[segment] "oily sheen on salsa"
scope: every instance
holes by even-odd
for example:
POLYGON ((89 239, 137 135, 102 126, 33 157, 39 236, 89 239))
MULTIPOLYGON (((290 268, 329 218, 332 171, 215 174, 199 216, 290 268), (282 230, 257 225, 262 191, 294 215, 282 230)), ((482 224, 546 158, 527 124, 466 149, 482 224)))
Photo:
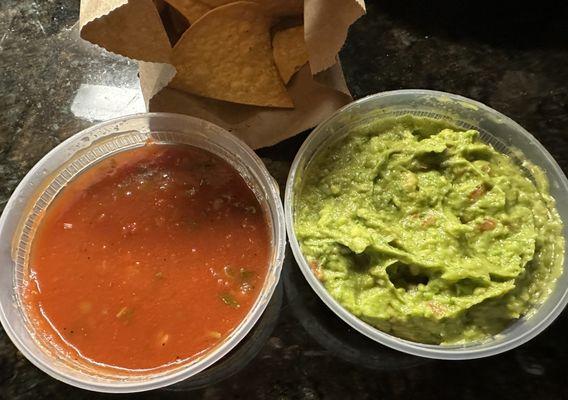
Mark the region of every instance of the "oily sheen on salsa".
POLYGON ((149 144, 143 147, 123 152, 105 160, 73 180, 55 199, 40 222, 32 246, 29 277, 24 296, 28 312, 41 334, 72 357, 105 366, 133 370, 162 368, 189 360, 223 340, 245 317, 257 298, 267 273, 270 249, 270 237, 266 217, 255 195, 238 172, 224 160, 202 149, 184 145, 149 144))

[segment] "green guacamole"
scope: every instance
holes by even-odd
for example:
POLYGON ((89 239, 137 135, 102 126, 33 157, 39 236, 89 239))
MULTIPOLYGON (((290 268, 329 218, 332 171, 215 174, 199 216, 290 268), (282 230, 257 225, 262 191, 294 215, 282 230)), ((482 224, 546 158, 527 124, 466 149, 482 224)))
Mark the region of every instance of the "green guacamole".
POLYGON ((518 318, 527 315, 549 295, 562 271, 564 244, 562 225, 542 171, 527 163, 523 166, 479 140, 477 131, 452 129, 433 120, 406 116, 375 122, 353 131, 345 138, 318 153, 296 184, 295 213, 295 230, 302 249, 316 275, 334 298, 355 316, 385 332, 413 341, 435 344, 466 343, 485 339, 500 332, 518 318))

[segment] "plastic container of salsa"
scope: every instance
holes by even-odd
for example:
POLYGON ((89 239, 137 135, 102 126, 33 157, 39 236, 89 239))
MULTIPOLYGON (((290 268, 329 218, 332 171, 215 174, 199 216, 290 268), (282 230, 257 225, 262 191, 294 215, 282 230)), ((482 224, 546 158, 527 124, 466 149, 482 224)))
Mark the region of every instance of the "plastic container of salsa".
POLYGON ((0 320, 6 332, 18 349, 36 366, 53 377, 69 384, 89 390, 114 393, 135 392, 159 388, 181 381, 199 373, 223 357, 243 339, 259 319, 271 298, 280 276, 285 250, 285 233, 284 216, 277 185, 257 155, 244 143, 221 128, 208 122, 187 116, 163 113, 149 113, 125 117, 98 124, 71 137, 52 150, 33 167, 18 186, 8 202, 0 219, 0 288, 0 320), (22 292, 32 242, 36 231, 38 218, 49 206, 61 189, 76 176, 110 156, 145 145, 149 141, 155 143, 189 145, 203 149, 225 160, 242 176, 254 193, 265 214, 271 241, 268 270, 257 298, 243 320, 223 339, 213 347, 193 358, 188 362, 155 372, 136 372, 116 376, 107 370, 91 368, 83 363, 74 362, 42 344, 36 337, 23 303, 22 292))
POLYGON ((288 177, 285 196, 285 208, 287 231, 293 253, 302 272, 314 291, 331 310, 354 329, 379 343, 400 351, 423 357, 453 360, 481 358, 497 354, 514 348, 535 337, 554 321, 568 303, 568 259, 565 254, 563 273, 558 279, 552 292, 544 303, 510 325, 507 329, 485 341, 456 345, 438 345, 424 344, 402 339, 379 330, 354 316, 329 294, 325 287, 315 275, 303 254, 294 229, 295 190, 301 182, 307 168, 318 152, 349 134, 353 129, 379 119, 408 115, 446 121, 450 125, 465 129, 473 129, 479 131, 481 139, 502 153, 512 155, 520 164, 525 159, 544 170, 549 183, 550 193, 555 200, 558 212, 563 223, 563 235, 566 241, 568 237, 568 180, 560 167, 547 150, 527 131, 511 119, 479 102, 455 94, 425 90, 399 90, 380 93, 363 98, 342 108, 317 127, 303 144, 295 158, 288 177))

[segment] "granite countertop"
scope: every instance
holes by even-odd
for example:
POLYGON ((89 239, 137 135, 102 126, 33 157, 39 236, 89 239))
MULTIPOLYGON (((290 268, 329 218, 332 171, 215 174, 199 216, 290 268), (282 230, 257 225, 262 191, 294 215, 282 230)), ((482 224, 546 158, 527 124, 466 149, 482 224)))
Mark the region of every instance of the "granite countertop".
MULTIPOLYGON (((295 398, 316 399, 374 398, 475 399, 480 398, 521 399, 560 399, 568 397, 565 373, 568 368, 568 320, 565 312, 543 334, 519 348, 485 360, 450 362, 422 359, 392 351, 363 338, 334 316, 313 293, 292 259, 288 256, 279 287, 260 323, 241 346, 214 369, 173 387, 136 396, 147 398, 162 398, 249 399, 295 398)), ((454 92, 483 102, 509 116, 534 134, 568 173, 568 35, 565 28, 568 17, 568 2, 544 1, 503 11, 484 8, 477 2, 465 6, 462 2, 384 1, 367 0, 368 14, 353 26, 341 57, 349 87, 356 99, 375 92, 403 88, 425 88, 454 92)), ((94 122, 143 110, 135 63, 78 40, 77 25, 79 0, 2 0, 0 14, 0 209, 28 170, 53 146, 94 122)), ((0 329, 0 399, 81 398, 105 397, 62 384, 35 368, 15 348, 0 329)), ((307 135, 303 134, 259 152, 281 184, 295 152, 307 135)))

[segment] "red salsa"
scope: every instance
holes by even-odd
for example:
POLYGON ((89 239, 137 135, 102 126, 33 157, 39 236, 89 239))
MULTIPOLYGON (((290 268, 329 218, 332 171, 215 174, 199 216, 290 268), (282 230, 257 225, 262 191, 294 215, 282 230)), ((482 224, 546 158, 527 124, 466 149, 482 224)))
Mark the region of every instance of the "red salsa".
POLYGON ((130 369, 155 369, 187 361, 222 341, 245 317, 257 298, 268 271, 271 241, 266 216, 255 195, 238 172, 224 160, 204 150, 184 145, 149 144, 108 158, 70 182, 55 199, 40 222, 32 244, 28 282, 24 294, 27 309, 42 335, 73 357, 106 366, 130 369))

